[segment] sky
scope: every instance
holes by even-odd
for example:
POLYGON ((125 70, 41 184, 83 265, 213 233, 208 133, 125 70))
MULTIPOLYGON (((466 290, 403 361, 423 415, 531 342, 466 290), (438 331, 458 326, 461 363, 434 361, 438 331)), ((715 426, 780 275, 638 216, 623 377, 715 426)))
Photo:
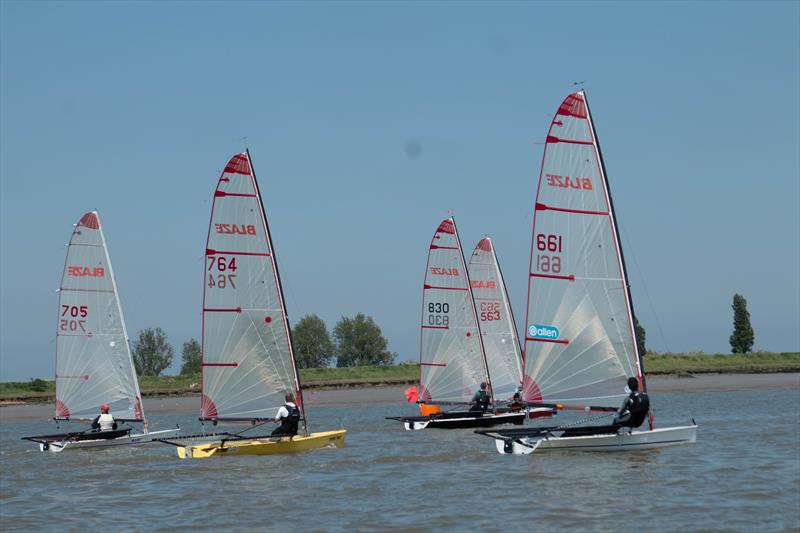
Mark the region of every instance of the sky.
POLYGON ((339 318, 362 312, 374 317, 399 359, 418 359, 421 294, 428 244, 439 222, 453 210, 467 255, 482 236, 492 235, 516 316, 524 318, 533 204, 546 129, 561 100, 584 79, 614 198, 635 306, 651 350, 729 352, 733 293, 745 295, 755 331, 755 349, 800 351, 800 2, 376 2, 4 2, 0 3, 0 381, 53 376, 59 281, 72 224, 87 210, 99 210, 131 339, 143 328, 163 327, 176 349, 176 372, 184 340, 200 337, 203 256, 212 192, 223 166, 233 154, 250 149, 268 217, 292 323, 310 312, 321 316, 331 330, 339 318))

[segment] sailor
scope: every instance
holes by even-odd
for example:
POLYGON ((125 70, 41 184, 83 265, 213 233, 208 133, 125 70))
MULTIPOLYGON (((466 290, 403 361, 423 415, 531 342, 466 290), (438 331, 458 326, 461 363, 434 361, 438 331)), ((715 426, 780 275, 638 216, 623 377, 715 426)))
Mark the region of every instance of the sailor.
POLYGON ((275 423, 281 422, 280 426, 272 432, 271 436, 292 436, 297 435, 300 418, 300 410, 294 402, 294 395, 288 392, 285 396, 285 404, 280 407, 275 417, 275 423))
POLYGON ((480 385, 480 389, 476 391, 472 399, 472 404, 469 411, 474 411, 487 412, 490 402, 490 398, 487 389, 487 383, 483 381, 480 385))
POLYGON ((627 387, 630 391, 630 393, 619 410, 615 413, 614 420, 614 426, 618 427, 623 427, 636 428, 642 425, 649 411, 650 402, 647 394, 643 392, 639 392, 639 383, 636 377, 629 377, 627 383, 627 387))
POLYGON ((519 385, 515 390, 515 391, 511 399, 510 405, 510 409, 515 410, 521 409, 524 405, 522 399, 522 389, 519 385))
POLYGON ((96 431, 108 431, 117 429, 117 423, 113 416, 109 412, 109 405, 104 404, 100 407, 101 413, 92 421, 92 429, 96 431))

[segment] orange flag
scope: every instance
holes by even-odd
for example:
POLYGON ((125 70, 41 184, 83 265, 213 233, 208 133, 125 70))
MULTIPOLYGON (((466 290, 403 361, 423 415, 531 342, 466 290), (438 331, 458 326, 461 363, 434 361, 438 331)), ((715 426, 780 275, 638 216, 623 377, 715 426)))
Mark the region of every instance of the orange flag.
POLYGON ((407 398, 407 402, 412 403, 418 402, 419 398, 416 386, 412 386, 407 389, 404 392, 405 397, 407 398))

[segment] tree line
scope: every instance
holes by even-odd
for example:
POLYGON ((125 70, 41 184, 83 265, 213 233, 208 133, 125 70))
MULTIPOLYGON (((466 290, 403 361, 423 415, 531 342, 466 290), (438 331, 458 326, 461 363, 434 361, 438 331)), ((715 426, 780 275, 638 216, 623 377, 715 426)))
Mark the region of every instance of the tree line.
MULTIPOLYGON (((388 342, 372 317, 359 313, 353 318, 343 317, 336 323, 331 336, 325 323, 319 316, 312 314, 302 317, 291 330, 296 362, 299 368, 320 368, 332 366, 344 367, 393 364, 398 354, 388 351, 388 342)), ((174 351, 162 329, 157 327, 140 331, 137 339, 132 344, 132 352, 137 375, 157 376, 172 365, 174 351)), ((751 324, 746 300, 740 293, 733 296, 733 331, 729 340, 732 353, 743 354, 751 351, 754 343, 754 331, 751 324)), ((183 343, 181 374, 192 374, 201 372, 202 354, 200 343, 194 338, 183 343)), ((641 355, 647 354, 645 329, 634 316, 634 325, 637 348, 641 355)))
MULTIPOLYGON (((302 317, 291 330, 296 362, 299 368, 316 368, 332 366, 343 367, 374 365, 392 365, 398 354, 388 351, 388 341, 382 334, 381 329, 371 316, 358 313, 353 318, 343 317, 337 322, 331 336, 325 323, 319 316, 312 314, 302 317)), ((163 330, 158 327, 141 330, 131 347, 137 375, 157 376, 170 367, 174 358, 174 350, 163 330)), ((192 338, 183 343, 181 355, 182 363, 180 374, 184 375, 200 373, 202 363, 202 350, 199 342, 192 338)))

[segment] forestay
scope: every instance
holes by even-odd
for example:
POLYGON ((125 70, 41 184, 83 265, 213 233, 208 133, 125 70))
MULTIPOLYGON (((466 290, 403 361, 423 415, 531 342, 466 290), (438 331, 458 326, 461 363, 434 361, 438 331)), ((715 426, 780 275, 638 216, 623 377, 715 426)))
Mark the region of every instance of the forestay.
POLYGON ((561 104, 550 126, 545 146, 534 212, 525 344, 524 399, 529 402, 553 402, 595 406, 616 407, 622 402, 627 375, 642 378, 634 337, 630 304, 611 202, 598 145, 584 93, 578 92, 568 96, 561 104))
POLYGON ((454 219, 448 218, 439 225, 430 244, 423 291, 420 363, 421 372, 419 400, 426 402, 469 402, 482 381, 489 381, 485 357, 468 275, 454 219))
POLYGON ((97 212, 85 213, 75 226, 70 239, 59 291, 59 306, 57 326, 56 387, 55 416, 60 419, 92 417, 99 415, 101 404, 108 404, 112 415, 117 419, 144 420, 140 394, 110 260, 97 212))
POLYGON ((271 419, 283 402, 285 393, 293 391, 302 412, 302 407, 285 309, 263 206, 248 152, 233 156, 220 176, 214 195, 205 256, 202 341, 203 347, 203 392, 201 406, 201 419, 271 419))
POLYGON ((509 400, 522 382, 522 356, 516 327, 503 278, 491 239, 486 237, 478 243, 470 258, 468 271, 485 352, 494 395, 498 400, 509 400))

